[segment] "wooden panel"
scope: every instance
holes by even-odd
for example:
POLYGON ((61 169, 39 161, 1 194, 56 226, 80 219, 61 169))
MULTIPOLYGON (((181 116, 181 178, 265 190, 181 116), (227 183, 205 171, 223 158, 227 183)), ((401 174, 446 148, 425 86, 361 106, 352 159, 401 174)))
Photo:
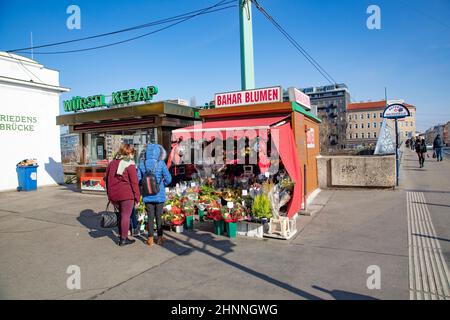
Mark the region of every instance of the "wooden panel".
POLYGON ((306 164, 306 185, 305 188, 306 192, 306 196, 309 196, 312 192, 318 188, 317 164, 316 157, 319 153, 319 124, 312 120, 297 112, 293 112, 292 117, 292 125, 297 148, 300 165, 300 169, 302 174, 302 179, 305 179, 305 173, 304 169, 306 164), (314 128, 314 136, 315 148, 307 148, 306 137, 306 133, 309 128, 314 128))

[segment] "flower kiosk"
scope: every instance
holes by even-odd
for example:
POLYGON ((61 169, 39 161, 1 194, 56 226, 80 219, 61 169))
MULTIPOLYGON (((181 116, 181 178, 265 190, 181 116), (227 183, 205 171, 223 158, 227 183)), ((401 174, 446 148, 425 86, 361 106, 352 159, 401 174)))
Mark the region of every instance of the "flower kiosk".
POLYGON ((217 94, 214 109, 200 110, 199 115, 201 120, 195 122, 194 125, 172 131, 172 146, 167 165, 175 169, 191 163, 197 169, 191 180, 178 183, 172 190, 168 190, 169 197, 165 212, 166 222, 175 223, 192 216, 197 212, 199 221, 209 219, 214 221, 215 234, 227 233, 231 237, 238 235, 262 238, 264 236, 289 239, 296 233, 295 219, 302 206, 318 187, 316 157, 319 152, 319 119, 309 112, 306 101, 283 101, 281 87, 217 94))

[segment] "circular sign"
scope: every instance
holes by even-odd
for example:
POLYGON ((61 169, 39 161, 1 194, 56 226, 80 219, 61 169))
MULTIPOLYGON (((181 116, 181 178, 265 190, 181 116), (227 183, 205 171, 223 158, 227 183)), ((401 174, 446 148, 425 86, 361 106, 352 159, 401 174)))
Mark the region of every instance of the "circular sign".
POLYGON ((391 119, 395 119, 409 117, 410 113, 407 107, 402 104, 392 104, 385 108, 385 109, 383 113, 383 118, 391 119))

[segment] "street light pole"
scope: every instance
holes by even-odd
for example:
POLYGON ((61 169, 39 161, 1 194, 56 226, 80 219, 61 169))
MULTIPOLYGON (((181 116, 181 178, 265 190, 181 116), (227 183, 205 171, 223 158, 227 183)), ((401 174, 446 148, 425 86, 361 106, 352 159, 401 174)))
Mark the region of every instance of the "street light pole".
POLYGON ((241 84, 242 90, 255 89, 254 70, 253 42, 252 23, 252 5, 251 0, 238 0, 239 5, 240 31, 240 41, 241 63, 241 84))
MULTIPOLYGON (((399 119, 395 118, 395 134, 396 142, 395 146, 396 164, 396 185, 398 188, 399 184, 399 143, 398 124, 398 120, 399 119)), ((386 108, 387 108, 389 104, 388 105, 387 93, 387 89, 385 86, 385 96, 386 108)))

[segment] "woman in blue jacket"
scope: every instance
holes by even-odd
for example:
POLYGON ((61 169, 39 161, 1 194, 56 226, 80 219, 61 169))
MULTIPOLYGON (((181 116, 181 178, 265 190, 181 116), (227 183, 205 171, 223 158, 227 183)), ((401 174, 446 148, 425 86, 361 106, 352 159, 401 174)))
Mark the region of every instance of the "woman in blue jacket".
POLYGON ((157 231, 157 244, 162 244, 163 240, 163 236, 162 221, 161 217, 166 198, 165 193, 165 188, 171 183, 172 178, 163 160, 166 158, 166 152, 162 146, 158 144, 147 144, 145 159, 140 160, 138 168, 138 178, 140 183, 142 179, 146 174, 146 170, 153 173, 160 185, 159 192, 155 195, 143 197, 143 202, 145 203, 148 217, 148 236, 147 245, 152 246, 154 239, 154 221, 156 217, 157 231))

